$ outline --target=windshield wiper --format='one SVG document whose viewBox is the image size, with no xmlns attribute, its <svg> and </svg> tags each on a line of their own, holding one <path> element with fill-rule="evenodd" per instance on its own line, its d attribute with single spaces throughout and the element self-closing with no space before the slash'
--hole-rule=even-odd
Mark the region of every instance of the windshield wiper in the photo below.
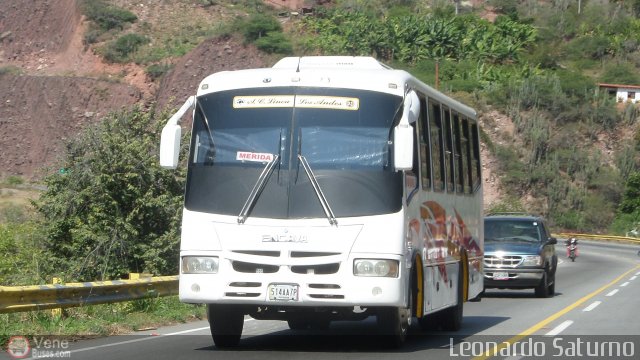
<svg viewBox="0 0 640 360">
<path fill-rule="evenodd" d="M 318 198 L 325 213 L 329 221 L 330 225 L 337 225 L 337 221 L 333 212 L 330 207 L 328 202 L 319 185 L 316 178 L 311 169 L 306 159 L 303 155 L 299 154 L 298 158 L 304 169 Z"/>
<path fill-rule="evenodd" d="M 242 225 L 246 220 L 250 211 L 255 204 L 260 194 L 264 188 L 277 163 L 279 159 L 279 155 L 275 155 L 273 159 L 266 165 L 259 177 L 244 205 L 238 217 L 237 222 Z"/>
</svg>

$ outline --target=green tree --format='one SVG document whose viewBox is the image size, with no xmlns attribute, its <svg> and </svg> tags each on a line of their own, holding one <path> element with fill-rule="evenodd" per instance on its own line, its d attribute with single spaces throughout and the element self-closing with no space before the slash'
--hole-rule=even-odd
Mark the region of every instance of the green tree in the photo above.
<svg viewBox="0 0 640 360">
<path fill-rule="evenodd" d="M 167 119 L 163 113 L 159 115 L 160 122 L 154 126 L 155 111 L 146 111 L 138 107 L 131 110 L 111 114 L 95 127 L 90 128 L 67 145 L 66 156 L 62 171 L 52 174 L 45 179 L 47 189 L 36 204 L 37 209 L 43 215 L 47 237 L 47 246 L 52 255 L 52 261 L 67 281 L 119 278 L 129 272 L 148 272 L 165 275 L 177 273 L 180 212 L 182 200 L 184 173 L 162 170 L 158 164 L 159 126 Z"/>
<path fill-rule="evenodd" d="M 619 207 L 619 212 L 627 214 L 640 213 L 640 172 L 635 172 L 630 174 L 626 183 L 622 201 Z"/>
<path fill-rule="evenodd" d="M 280 24 L 276 18 L 270 15 L 264 14 L 253 14 L 250 18 L 240 25 L 244 29 L 242 29 L 246 42 L 253 42 L 258 39 L 264 36 L 271 32 L 281 32 L 282 28 Z"/>
</svg>

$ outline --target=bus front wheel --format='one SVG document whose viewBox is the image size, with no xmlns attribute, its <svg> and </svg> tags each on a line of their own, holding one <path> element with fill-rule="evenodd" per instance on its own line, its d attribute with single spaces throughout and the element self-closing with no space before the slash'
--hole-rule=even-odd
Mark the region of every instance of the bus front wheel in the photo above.
<svg viewBox="0 0 640 360">
<path fill-rule="evenodd" d="M 244 320 L 244 314 L 241 308 L 230 305 L 225 305 L 207 304 L 207 312 L 209 324 L 213 340 L 216 347 L 223 348 L 237 346 L 240 340 L 243 328 Z"/>
<path fill-rule="evenodd" d="M 377 323 L 381 332 L 388 342 L 391 347 L 399 348 L 403 345 L 406 339 L 408 331 L 411 325 L 413 310 L 413 296 L 408 296 L 408 307 L 393 307 L 383 308 L 378 311 L 377 318 Z"/>
</svg>

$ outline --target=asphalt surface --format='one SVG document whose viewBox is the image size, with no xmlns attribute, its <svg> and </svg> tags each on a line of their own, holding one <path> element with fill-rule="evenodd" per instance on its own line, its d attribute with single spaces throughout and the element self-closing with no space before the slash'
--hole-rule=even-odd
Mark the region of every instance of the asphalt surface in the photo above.
<svg viewBox="0 0 640 360">
<path fill-rule="evenodd" d="M 638 313 L 640 294 L 640 246 L 634 246 L 582 241 L 579 245 L 580 253 L 575 263 L 565 257 L 564 246 L 558 244 L 557 249 L 560 261 L 557 274 L 556 295 L 545 299 L 535 298 L 533 290 L 510 290 L 488 289 L 481 302 L 465 303 L 463 327 L 459 332 L 421 331 L 415 323 L 404 347 L 391 350 L 376 334 L 376 323 L 373 317 L 361 322 L 334 322 L 328 331 L 318 332 L 290 330 L 284 321 L 259 321 L 246 317 L 240 346 L 231 350 L 218 349 L 213 344 L 206 320 L 129 335 L 79 341 L 51 348 L 38 347 L 39 354 L 74 359 L 258 359 L 262 360 L 275 359 L 430 359 L 473 358 L 517 359 L 538 357 L 551 359 L 600 356 L 598 358 L 640 358 L 640 317 Z M 2 352 L 0 359 L 12 358 Z"/>
</svg>

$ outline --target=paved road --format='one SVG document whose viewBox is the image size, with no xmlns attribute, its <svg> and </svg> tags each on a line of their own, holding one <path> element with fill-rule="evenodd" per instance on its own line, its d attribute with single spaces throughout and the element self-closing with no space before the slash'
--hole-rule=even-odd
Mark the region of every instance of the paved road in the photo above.
<svg viewBox="0 0 640 360">
<path fill-rule="evenodd" d="M 120 336 L 76 342 L 61 350 L 70 351 L 64 355 L 72 359 L 244 359 L 368 359 L 415 359 L 486 358 L 489 354 L 498 359 L 518 359 L 535 352 L 549 358 L 568 358 L 585 354 L 588 345 L 599 346 L 613 342 L 619 342 L 617 358 L 624 358 L 626 352 L 633 351 L 631 358 L 640 358 L 640 317 L 637 313 L 640 296 L 640 258 L 637 254 L 639 246 L 607 245 L 585 241 L 580 243 L 580 256 L 574 263 L 564 258 L 564 247 L 557 246 L 561 261 L 558 266 L 556 296 L 546 299 L 535 298 L 532 290 L 487 290 L 485 299 L 478 303 L 466 303 L 463 328 L 459 333 L 424 332 L 415 327 L 402 350 L 391 350 L 383 346 L 376 336 L 375 319 L 370 318 L 362 322 L 334 322 L 329 332 L 313 333 L 289 330 L 286 322 L 246 319 L 241 346 L 232 350 L 220 350 L 213 345 L 206 322 L 197 322 L 140 333 L 133 336 Z M 6 354 L 1 354 L 0 358 L 8 358 Z"/>
</svg>

